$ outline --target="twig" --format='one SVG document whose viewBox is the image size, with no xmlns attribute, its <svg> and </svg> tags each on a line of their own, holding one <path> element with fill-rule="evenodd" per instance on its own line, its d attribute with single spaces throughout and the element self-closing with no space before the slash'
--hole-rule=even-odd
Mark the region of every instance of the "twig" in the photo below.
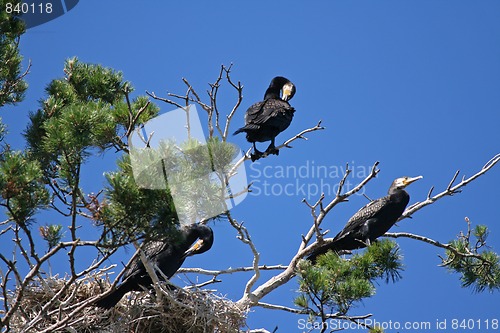
<svg viewBox="0 0 500 333">
<path fill-rule="evenodd" d="M 308 138 L 304 136 L 304 134 L 315 131 L 319 130 L 323 130 L 326 128 L 322 126 L 321 125 L 321 119 L 316 126 L 306 129 L 302 131 L 293 137 L 289 139 L 279 146 L 275 148 L 278 149 L 278 150 L 285 147 L 288 148 L 292 148 L 289 144 L 298 139 L 308 140 Z"/>
<path fill-rule="evenodd" d="M 312 205 L 308 203 L 308 202 L 304 197 L 302 200 L 303 204 L 304 203 L 310 208 L 313 219 L 316 235 L 317 238 L 319 242 L 322 242 L 323 238 L 323 236 L 327 234 L 329 232 L 327 231 L 323 232 L 325 233 L 321 233 L 320 227 L 318 223 L 318 220 L 316 210 L 319 205 L 320 208 L 322 212 L 323 210 L 322 203 L 325 197 L 324 193 L 322 193 L 320 197 L 315 204 Z"/>
<path fill-rule="evenodd" d="M 213 276 L 212 279 L 209 280 L 201 283 L 188 286 L 183 289 L 186 289 L 188 290 L 193 289 L 198 289 L 204 287 L 208 285 L 222 282 L 222 280 L 217 279 L 216 276 Z"/>
<path fill-rule="evenodd" d="M 384 237 L 397 238 L 402 238 L 400 237 L 408 238 L 424 242 L 432 245 L 438 247 L 448 250 L 454 253 L 455 255 L 463 257 L 470 257 L 478 259 L 484 262 L 484 258 L 481 255 L 473 253 L 472 254 L 469 250 L 468 253 L 463 253 L 459 251 L 451 245 L 447 243 L 442 243 L 427 237 L 414 234 L 405 232 L 400 232 L 396 233 L 388 233 L 384 234 Z"/>
<path fill-rule="evenodd" d="M 208 270 L 200 268 L 180 268 L 176 273 L 191 273 L 216 276 L 227 274 L 231 274 L 239 272 L 244 272 L 253 271 L 255 267 L 251 267 L 246 267 L 230 268 L 223 270 Z M 283 270 L 288 267 L 284 265 L 262 265 L 258 266 L 259 270 Z"/>
<path fill-rule="evenodd" d="M 466 179 L 464 177 L 461 182 L 453 186 L 453 182 L 454 183 L 459 173 L 459 171 L 456 172 L 445 190 L 431 197 L 434 186 L 432 186 L 427 196 L 427 199 L 421 202 L 418 202 L 407 208 L 398 221 L 409 217 L 417 211 L 425 207 L 446 196 L 450 196 L 454 194 L 459 193 L 461 189 L 474 180 L 484 174 L 494 166 L 500 161 L 500 154 L 497 154 L 484 165 L 481 170 L 476 173 L 472 176 Z"/>
<path fill-rule="evenodd" d="M 189 96 L 190 93 L 196 98 L 192 99 L 186 99 L 186 103 L 189 102 L 187 101 L 195 102 L 207 111 L 211 110 L 211 107 L 208 105 L 202 102 L 202 101 L 194 88 L 189 82 L 186 78 L 182 78 L 182 80 L 188 88 L 188 93 L 187 91 L 186 96 Z M 188 105 L 186 104 L 186 108 Z"/>
<path fill-rule="evenodd" d="M 304 130 L 298 134 L 287 140 L 282 144 L 275 148 L 277 149 L 281 149 L 285 147 L 292 148 L 288 145 L 292 142 L 300 138 L 303 139 L 307 140 L 307 138 L 303 136 L 306 133 L 324 129 L 324 127 L 320 126 L 321 122 L 320 120 L 319 123 L 315 126 Z M 230 175 L 234 174 L 237 169 L 245 162 L 243 161 L 250 160 L 251 158 L 250 153 L 252 149 L 251 148 L 246 151 L 246 152 L 244 156 L 238 160 L 230 170 L 228 173 Z M 265 153 L 260 158 L 264 158 L 268 156 L 268 155 L 269 154 Z"/>
<path fill-rule="evenodd" d="M 57 311 L 66 310 L 73 310 L 71 313 L 54 324 L 40 332 L 53 332 L 56 328 L 64 326 L 67 322 L 86 307 L 94 302 L 96 298 L 88 299 L 78 304 L 69 306 L 65 309 L 60 308 L 47 313 L 47 310 L 51 308 L 60 298 L 63 293 L 79 278 L 88 274 L 103 264 L 116 250 L 109 253 L 109 256 L 104 256 L 99 260 L 95 262 L 87 268 L 82 271 L 71 276 L 69 280 L 64 285 L 42 308 L 39 315 L 31 320 L 25 327 L 26 331 L 28 331 L 35 326 L 36 326 L 39 321 L 43 319 L 44 314 L 51 315 Z"/>
<path fill-rule="evenodd" d="M 228 135 L 230 123 L 234 115 L 241 104 L 241 103 L 243 99 L 243 87 L 240 82 L 239 80 L 237 84 L 233 82 L 230 76 L 230 72 L 232 65 L 232 63 L 230 67 L 225 70 L 226 72 L 226 78 L 230 85 L 236 90 L 238 94 L 238 98 L 235 104 L 229 114 L 226 118 L 226 122 L 225 124 L 224 131 L 222 135 L 224 141 L 226 140 Z"/>
<path fill-rule="evenodd" d="M 210 84 L 211 90 L 207 92 L 209 96 L 211 108 L 208 111 L 207 109 L 208 117 L 209 137 L 213 137 L 213 131 L 214 133 L 213 124 L 213 113 L 215 110 L 215 125 L 219 133 L 224 141 L 225 141 L 222 130 L 221 130 L 219 122 L 220 115 L 217 104 L 217 96 L 220 85 L 225 67 L 224 65 L 221 65 L 220 71 L 218 76 L 216 80 L 213 84 Z"/>
<path fill-rule="evenodd" d="M 306 129 L 297 134 L 291 138 L 287 140 L 282 144 L 274 148 L 278 151 L 283 148 L 291 148 L 293 147 L 289 144 L 298 139 L 308 140 L 308 138 L 304 136 L 304 134 L 315 131 L 325 129 L 321 124 L 321 119 L 316 126 Z M 259 159 L 268 157 L 270 154 L 266 151 L 261 156 L 260 154 Z M 246 159 L 251 159 L 251 157 L 250 156 L 246 156 L 245 155 Z"/>
<path fill-rule="evenodd" d="M 315 232 L 316 226 L 320 226 L 322 222 L 331 209 L 341 202 L 345 202 L 347 198 L 351 196 L 361 190 L 371 179 L 375 178 L 379 171 L 378 167 L 379 163 L 378 161 L 374 163 L 371 169 L 370 174 L 351 190 L 341 194 L 341 184 L 339 184 L 340 191 L 338 191 L 336 197 L 322 209 L 318 215 L 314 224 L 304 238 L 298 251 L 305 249 Z M 346 179 L 346 174 L 350 172 L 347 168 L 342 180 Z"/>
<path fill-rule="evenodd" d="M 184 108 L 183 106 L 172 100 L 166 98 L 158 97 L 154 92 L 150 92 L 146 91 L 146 94 L 152 98 L 156 100 L 162 101 L 168 104 L 170 104 L 182 109 Z"/>
<path fill-rule="evenodd" d="M 244 291 L 244 295 L 251 297 L 251 289 L 256 282 L 260 276 L 260 267 L 259 265 L 260 255 L 255 246 L 246 227 L 244 227 L 242 223 L 239 223 L 233 219 L 229 211 L 226 214 L 228 220 L 233 228 L 235 228 L 238 233 L 237 238 L 249 246 L 252 252 L 253 256 L 253 268 L 254 274 L 248 281 L 245 287 Z"/>
<path fill-rule="evenodd" d="M 16 94 L 12 92 L 14 92 L 14 88 L 19 85 L 22 81 L 30 72 L 30 71 L 32 64 L 31 59 L 29 59 L 27 69 L 20 75 L 12 80 L 6 80 L 3 82 L 3 86 L 0 90 L 0 97 L 5 98 L 5 96 L 13 95 L 13 98 Z M 10 101 L 13 102 L 17 102 L 19 101 L 14 98 Z M 16 48 L 18 48 L 18 44 L 16 42 Z M 2 62 L 4 61 L 2 58 Z"/>
<path fill-rule="evenodd" d="M 271 304 L 269 303 L 259 302 L 255 305 L 257 306 L 268 309 L 275 310 L 279 310 L 296 314 L 308 314 L 310 313 L 306 310 L 303 310 L 280 305 Z"/>
</svg>

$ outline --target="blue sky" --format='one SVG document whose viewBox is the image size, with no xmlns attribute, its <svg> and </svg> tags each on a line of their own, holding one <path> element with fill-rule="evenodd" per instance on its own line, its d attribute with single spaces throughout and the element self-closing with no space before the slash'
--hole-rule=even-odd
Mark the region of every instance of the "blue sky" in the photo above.
<svg viewBox="0 0 500 333">
<path fill-rule="evenodd" d="M 359 181 L 375 161 L 380 161 L 381 173 L 364 190 L 372 199 L 384 195 L 395 177 L 424 175 L 424 179 L 410 186 L 411 202 L 424 200 L 430 187 L 434 185 L 437 191 L 444 189 L 458 168 L 466 175 L 474 174 L 493 156 L 500 152 L 500 19 L 500 3 L 496 1 L 317 1 L 306 3 L 297 1 L 251 2 L 195 2 L 173 4 L 157 1 L 122 1 L 118 2 L 82 1 L 72 11 L 53 21 L 29 30 L 21 40 L 22 53 L 32 64 L 26 100 L 18 106 L 2 108 L 1 116 L 11 132 L 7 139 L 15 149 L 25 147 L 21 132 L 25 129 L 29 111 L 35 110 L 50 80 L 61 77 L 64 60 L 77 55 L 81 61 L 101 64 L 121 71 L 141 95 L 146 90 L 165 96 L 166 91 L 182 93 L 186 90 L 180 78 L 185 77 L 202 93 L 216 77 L 221 64 L 234 64 L 232 76 L 245 85 L 243 104 L 233 123 L 234 130 L 243 124 L 243 110 L 262 98 L 271 77 L 284 75 L 296 84 L 297 92 L 291 103 L 297 110 L 293 123 L 278 139 L 279 143 L 321 120 L 326 130 L 309 134 L 309 141 L 298 141 L 289 149 L 247 167 L 248 176 L 261 191 L 250 195 L 233 212 L 234 218 L 245 222 L 261 255 L 261 263 L 286 265 L 312 223 L 309 210 L 301 201 L 304 195 L 300 185 L 315 184 L 306 195 L 312 200 L 319 196 L 313 189 L 338 183 L 340 178 L 333 173 L 350 162 L 356 172 L 350 181 Z M 377 321 L 428 321 L 460 319 L 498 319 L 498 294 L 476 294 L 460 287 L 458 277 L 437 266 L 442 251 L 424 243 L 400 239 L 406 267 L 402 280 L 391 285 L 379 284 L 376 295 L 352 310 L 353 315 L 372 313 Z M 466 228 L 464 217 L 468 216 L 473 223 L 489 225 L 491 232 L 488 245 L 500 251 L 499 203 L 500 165 L 467 186 L 461 194 L 443 199 L 415 214 L 413 219 L 403 221 L 391 231 L 408 231 L 446 242 Z M 224 268 L 251 264 L 251 253 L 235 236 L 235 232 L 225 222 L 213 225 L 216 239 L 212 250 L 187 261 L 185 267 Z M 248 322 L 251 328 L 279 328 L 277 332 L 301 332 L 296 322 L 300 317 L 275 311 L 252 309 Z M 361 196 L 355 196 L 329 214 L 323 225 L 333 236 L 367 200 Z M 114 152 L 98 158 L 85 172 L 87 191 L 97 191 L 104 183 L 103 171 L 114 171 Z M 248 275 L 223 276 L 224 283 L 211 286 L 231 299 L 240 299 Z M 267 296 L 264 301 L 290 306 L 298 283 L 294 280 Z M 308 170 L 308 174 L 283 176 L 278 172 L 287 167 L 291 170 Z M 311 174 L 317 166 L 331 170 L 326 177 Z M 235 96 L 228 93 L 220 97 L 222 104 L 231 105 Z M 231 139 L 245 149 L 250 147 L 242 135 Z M 264 193 L 264 181 L 274 188 L 274 192 Z M 172 110 L 168 105 L 159 104 L 163 113 Z M 279 193 L 287 184 L 291 192 Z M 126 261 L 128 253 L 115 261 Z M 264 273 L 261 284 L 270 274 Z"/>
</svg>

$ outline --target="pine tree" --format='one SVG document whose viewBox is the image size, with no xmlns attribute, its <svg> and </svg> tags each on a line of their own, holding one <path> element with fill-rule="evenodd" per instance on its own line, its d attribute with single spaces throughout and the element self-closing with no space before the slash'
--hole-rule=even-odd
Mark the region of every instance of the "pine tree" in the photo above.
<svg viewBox="0 0 500 333">
<path fill-rule="evenodd" d="M 21 35 L 25 32 L 25 26 L 23 21 L 4 10 L 8 2 L 14 6 L 21 1 L 0 0 L 1 9 L 0 14 L 0 58 L 2 62 L 0 69 L 0 107 L 9 104 L 13 104 L 21 101 L 27 88 L 27 84 L 23 79 L 27 72 L 21 74 L 21 65 L 22 57 L 19 51 L 19 44 Z"/>
</svg>

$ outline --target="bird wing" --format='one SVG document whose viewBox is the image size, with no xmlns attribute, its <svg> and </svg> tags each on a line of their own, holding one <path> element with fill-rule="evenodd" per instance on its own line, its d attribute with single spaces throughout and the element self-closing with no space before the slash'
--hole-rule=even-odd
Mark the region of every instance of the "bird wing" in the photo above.
<svg viewBox="0 0 500 333">
<path fill-rule="evenodd" d="M 245 115 L 245 121 L 246 125 L 245 128 L 252 128 L 248 126 L 260 127 L 260 125 L 264 124 L 273 126 L 275 121 L 277 124 L 281 124 L 285 120 L 291 121 L 295 109 L 286 102 L 280 99 L 269 99 L 264 101 L 256 103 L 250 107 L 247 111 Z"/>
<path fill-rule="evenodd" d="M 366 222 L 373 218 L 377 217 L 380 211 L 386 204 L 389 198 L 387 196 L 372 201 L 367 204 L 357 211 L 348 221 L 344 227 L 334 238 L 332 243 L 323 245 L 311 253 L 307 258 L 313 262 L 315 262 L 318 256 L 326 253 L 330 250 L 341 250 L 346 244 L 342 243 L 347 240 L 348 242 L 356 240 L 349 240 L 349 235 L 356 232 Z"/>
<path fill-rule="evenodd" d="M 381 198 L 374 200 L 370 202 L 357 211 L 348 221 L 340 233 L 335 236 L 335 240 L 342 238 L 361 227 L 367 220 L 377 217 L 377 216 L 387 203 L 390 197 L 386 196 Z"/>
<path fill-rule="evenodd" d="M 144 245 L 143 250 L 146 257 L 152 262 L 154 262 L 156 257 L 165 250 L 166 246 L 170 245 L 163 242 L 157 241 L 152 241 Z M 122 281 L 125 281 L 126 279 L 140 270 L 145 269 L 140 256 L 136 256 L 134 260 L 129 267 L 125 272 L 122 278 Z"/>
</svg>

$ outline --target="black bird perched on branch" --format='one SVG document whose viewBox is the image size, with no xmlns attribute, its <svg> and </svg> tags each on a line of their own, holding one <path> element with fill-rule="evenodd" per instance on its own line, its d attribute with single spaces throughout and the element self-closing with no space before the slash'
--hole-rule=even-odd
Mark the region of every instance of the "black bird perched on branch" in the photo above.
<svg viewBox="0 0 500 333">
<path fill-rule="evenodd" d="M 245 116 L 245 126 L 235 131 L 233 135 L 246 131 L 246 137 L 247 141 L 253 143 L 254 152 L 251 156 L 252 161 L 257 160 L 265 154 L 279 154 L 279 150 L 275 148 L 275 139 L 277 135 L 290 126 L 295 110 L 288 102 L 294 95 L 296 90 L 294 84 L 283 76 L 274 77 L 265 93 L 264 100 L 254 104 L 247 109 Z M 267 141 L 272 141 L 264 153 L 260 152 L 256 147 L 256 142 L 264 142 Z"/>
<path fill-rule="evenodd" d="M 212 247 L 213 241 L 213 232 L 211 228 L 205 225 L 199 224 L 194 224 L 180 228 L 180 240 L 167 239 L 165 242 L 155 241 L 145 245 L 144 252 L 147 258 L 152 264 L 153 268 L 158 267 L 167 278 L 171 278 L 182 265 L 186 257 L 208 251 Z M 132 291 L 141 291 L 145 288 L 151 288 L 152 280 L 140 258 L 137 256 L 123 276 L 121 284 L 110 294 L 96 302 L 96 306 L 107 309 L 114 307 L 127 292 Z M 158 274 L 159 280 L 164 280 L 162 275 Z"/>
<path fill-rule="evenodd" d="M 332 243 L 326 244 L 320 247 L 310 254 L 308 259 L 315 263 L 317 256 L 325 253 L 330 250 L 338 252 L 344 250 L 352 250 L 362 248 L 370 245 L 373 241 L 387 232 L 396 222 L 403 213 L 409 201 L 410 197 L 408 193 L 404 190 L 408 185 L 422 178 L 422 176 L 412 178 L 404 177 L 395 179 L 389 188 L 388 195 L 370 202 L 351 217 L 341 232 L 335 236 Z"/>
</svg>

